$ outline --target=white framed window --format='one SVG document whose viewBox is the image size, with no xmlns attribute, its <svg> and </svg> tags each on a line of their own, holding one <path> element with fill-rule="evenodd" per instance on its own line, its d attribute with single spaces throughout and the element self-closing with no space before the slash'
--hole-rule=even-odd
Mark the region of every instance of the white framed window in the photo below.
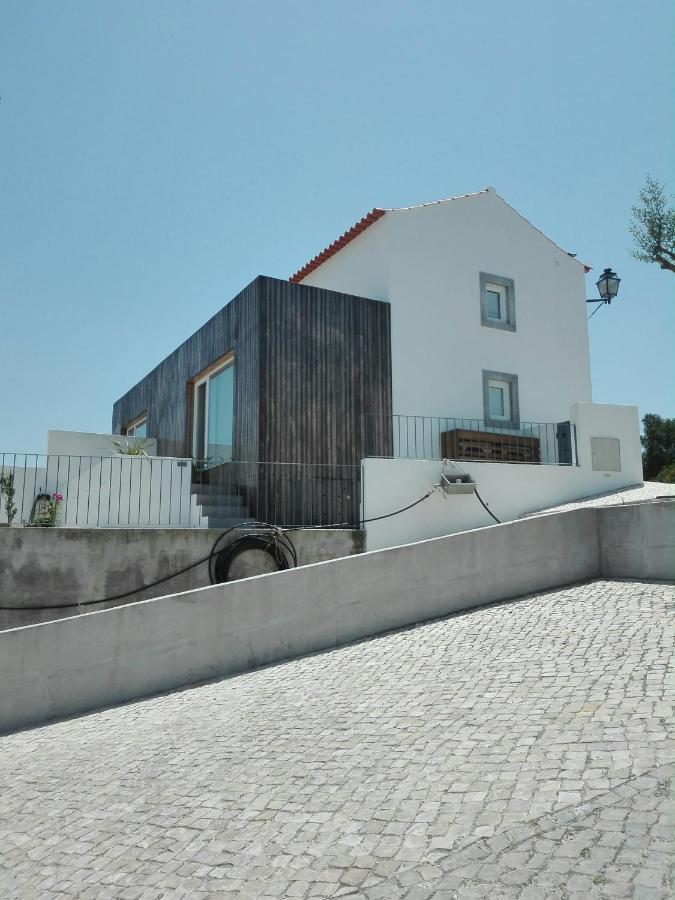
<svg viewBox="0 0 675 900">
<path fill-rule="evenodd" d="M 515 287 L 513 279 L 480 272 L 479 277 L 481 322 L 483 326 L 510 331 L 516 331 L 515 298 Z"/>
<path fill-rule="evenodd" d="M 485 314 L 487 319 L 496 322 L 502 322 L 506 321 L 507 307 L 507 295 L 506 288 L 502 285 L 487 283 L 485 287 L 486 296 L 485 299 Z"/>
<path fill-rule="evenodd" d="M 133 421 L 126 427 L 125 432 L 126 436 L 138 438 L 147 438 L 147 423 L 148 419 L 147 415 L 145 415 Z"/>
<path fill-rule="evenodd" d="M 494 379 L 488 380 L 488 408 L 490 418 L 507 421 L 511 418 L 510 386 L 508 382 Z"/>
<path fill-rule="evenodd" d="M 520 428 L 518 382 L 518 376 L 514 374 L 484 370 L 482 374 L 483 382 L 484 420 L 487 426 L 515 429 Z"/>
<path fill-rule="evenodd" d="M 234 406 L 234 356 L 230 353 L 201 374 L 193 381 L 193 432 L 192 439 L 193 457 L 204 468 L 214 467 L 232 459 Z"/>
</svg>

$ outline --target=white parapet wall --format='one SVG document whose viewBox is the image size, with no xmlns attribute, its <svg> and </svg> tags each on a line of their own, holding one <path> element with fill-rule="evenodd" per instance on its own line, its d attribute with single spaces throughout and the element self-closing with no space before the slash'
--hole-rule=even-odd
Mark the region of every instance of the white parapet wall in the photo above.
<svg viewBox="0 0 675 900">
<path fill-rule="evenodd" d="M 578 403 L 571 408 L 570 420 L 576 427 L 576 441 L 579 466 L 453 461 L 444 470 L 451 476 L 469 475 L 476 483 L 479 493 L 499 521 L 508 522 L 526 514 L 575 500 L 609 492 L 642 483 L 642 472 L 638 412 L 636 407 Z M 380 549 L 408 542 L 450 534 L 487 525 L 494 522 L 473 493 L 446 496 L 440 489 L 408 511 L 379 521 L 369 522 L 413 503 L 441 481 L 442 460 L 427 460 L 370 458 L 363 461 L 362 517 L 367 533 L 366 546 L 368 550 Z M 610 464 L 612 469 L 601 468 Z"/>
<path fill-rule="evenodd" d="M 51 455 L 103 457 L 108 456 L 116 456 L 119 452 L 115 445 L 115 442 L 124 444 L 127 439 L 123 435 L 115 434 L 92 433 L 60 430 L 49 430 L 47 437 L 47 454 Z M 142 442 L 142 446 L 148 456 L 155 456 L 157 452 L 157 441 L 153 438 L 136 439 L 128 438 L 130 444 Z"/>
</svg>

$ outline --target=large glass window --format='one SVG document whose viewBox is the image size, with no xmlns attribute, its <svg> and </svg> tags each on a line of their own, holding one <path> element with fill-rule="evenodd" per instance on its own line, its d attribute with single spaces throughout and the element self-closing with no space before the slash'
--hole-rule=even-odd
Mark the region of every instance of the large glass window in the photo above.
<svg viewBox="0 0 675 900">
<path fill-rule="evenodd" d="M 207 440 L 207 459 L 213 460 L 213 464 L 216 465 L 232 458 L 233 405 L 234 397 L 234 366 L 230 365 L 209 378 L 208 387 Z"/>
<path fill-rule="evenodd" d="M 193 455 L 203 468 L 207 468 L 219 465 L 232 459 L 234 396 L 234 363 L 230 362 L 224 366 L 196 381 L 194 388 L 194 412 Z"/>
</svg>

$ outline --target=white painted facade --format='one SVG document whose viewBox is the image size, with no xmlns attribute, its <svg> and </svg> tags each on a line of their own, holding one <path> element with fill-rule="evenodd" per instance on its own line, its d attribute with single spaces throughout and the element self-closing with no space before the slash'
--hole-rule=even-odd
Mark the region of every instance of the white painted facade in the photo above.
<svg viewBox="0 0 675 900">
<path fill-rule="evenodd" d="M 369 458 L 363 464 L 362 519 L 369 520 L 408 506 L 439 484 L 442 470 L 451 478 L 467 473 L 475 483 L 482 498 L 501 522 L 513 521 L 521 516 L 573 500 L 605 493 L 642 483 L 638 412 L 636 407 L 582 403 L 573 405 L 567 414 L 577 428 L 578 466 L 540 465 L 457 461 L 444 465 L 441 460 L 426 460 Z M 443 491 L 437 489 L 430 497 L 406 512 L 366 525 L 366 550 L 380 549 L 495 524 L 473 493 L 444 495 Z M 620 446 L 620 472 L 594 468 L 592 449 L 593 439 L 607 437 L 617 440 Z"/>
<path fill-rule="evenodd" d="M 592 401 L 584 265 L 553 243 L 490 189 L 471 195 L 410 208 L 389 210 L 377 221 L 303 279 L 301 283 L 386 301 L 391 304 L 393 413 L 405 415 L 484 418 L 482 371 L 487 370 L 517 375 L 521 422 L 558 422 L 568 419 L 571 403 Z M 514 281 L 515 332 L 481 324 L 480 272 Z"/>
<path fill-rule="evenodd" d="M 440 432 L 458 427 L 473 430 L 494 430 L 487 407 L 486 386 L 497 373 L 512 380 L 518 401 L 519 432 L 539 439 L 541 465 L 455 461 L 453 471 L 470 475 L 500 520 L 508 521 L 535 510 L 643 482 L 637 408 L 592 404 L 584 264 L 560 248 L 505 202 L 491 187 L 478 193 L 409 208 L 390 209 L 315 268 L 299 282 L 389 302 L 391 308 L 393 413 L 397 416 L 440 417 L 441 421 L 394 419 L 394 459 L 365 459 L 361 518 L 380 517 L 414 502 L 440 480 Z M 474 528 L 493 522 L 472 493 L 445 497 L 439 491 L 411 511 L 367 525 L 367 549 L 377 549 Z M 558 423 L 568 421 L 576 427 L 576 444 L 571 455 L 575 465 L 557 466 L 556 425 L 532 428 L 526 423 Z M 486 316 L 486 282 L 493 282 L 513 305 L 500 328 Z M 444 417 L 479 420 L 473 423 L 444 422 Z"/>
</svg>

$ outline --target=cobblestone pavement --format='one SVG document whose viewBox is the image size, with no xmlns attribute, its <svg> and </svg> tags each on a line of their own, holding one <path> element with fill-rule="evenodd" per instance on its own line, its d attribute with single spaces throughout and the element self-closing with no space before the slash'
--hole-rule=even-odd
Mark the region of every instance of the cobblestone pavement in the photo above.
<svg viewBox="0 0 675 900">
<path fill-rule="evenodd" d="M 0 898 L 268 897 L 459 898 L 658 898 L 671 896 L 669 865 L 674 853 L 670 776 L 675 756 L 667 670 L 672 650 L 673 586 L 633 581 L 598 581 L 500 604 L 221 681 L 0 739 Z"/>
</svg>

